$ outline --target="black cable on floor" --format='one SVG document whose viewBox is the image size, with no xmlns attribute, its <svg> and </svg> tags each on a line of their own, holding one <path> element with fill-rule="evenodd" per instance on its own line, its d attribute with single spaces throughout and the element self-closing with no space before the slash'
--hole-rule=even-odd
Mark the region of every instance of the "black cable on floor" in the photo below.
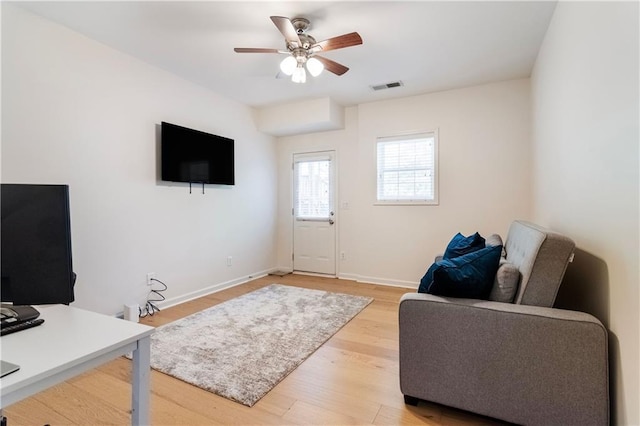
<svg viewBox="0 0 640 426">
<path fill-rule="evenodd" d="M 152 316 L 161 310 L 157 307 L 156 302 L 160 302 L 165 300 L 165 297 L 161 293 L 167 290 L 168 286 L 163 282 L 155 278 L 151 278 L 150 281 L 159 283 L 164 288 L 156 289 L 152 288 L 150 292 L 144 308 L 139 307 L 139 317 L 143 318 L 147 316 Z"/>
</svg>

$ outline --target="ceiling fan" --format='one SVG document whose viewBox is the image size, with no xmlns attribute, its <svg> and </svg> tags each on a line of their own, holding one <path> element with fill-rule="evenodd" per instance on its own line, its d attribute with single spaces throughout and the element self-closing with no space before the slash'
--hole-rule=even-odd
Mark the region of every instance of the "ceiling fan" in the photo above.
<svg viewBox="0 0 640 426">
<path fill-rule="evenodd" d="M 234 51 L 238 53 L 276 53 L 289 55 L 280 63 L 280 69 L 284 74 L 292 77 L 292 81 L 298 83 L 306 83 L 306 69 L 314 77 L 319 75 L 325 69 L 339 76 L 347 72 L 350 68 L 319 55 L 316 53 L 329 51 L 362 44 L 362 39 L 358 33 L 354 32 L 331 38 L 318 42 L 306 32 L 310 27 L 310 21 L 304 18 L 299 17 L 291 19 L 278 16 L 270 16 L 273 22 L 285 38 L 286 44 L 286 50 L 266 48 L 235 48 Z"/>
</svg>

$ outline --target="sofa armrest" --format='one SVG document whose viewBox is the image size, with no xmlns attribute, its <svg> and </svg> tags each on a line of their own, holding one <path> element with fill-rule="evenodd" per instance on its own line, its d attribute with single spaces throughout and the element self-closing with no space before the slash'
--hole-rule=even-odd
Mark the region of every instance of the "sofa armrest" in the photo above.
<svg viewBox="0 0 640 426">
<path fill-rule="evenodd" d="M 478 300 L 446 298 L 427 294 L 409 293 L 401 298 L 399 309 L 399 343 L 400 385 L 402 394 L 447 405 L 520 424 L 609 424 L 609 415 L 607 331 L 596 318 L 586 313 L 549 308 Z"/>
</svg>

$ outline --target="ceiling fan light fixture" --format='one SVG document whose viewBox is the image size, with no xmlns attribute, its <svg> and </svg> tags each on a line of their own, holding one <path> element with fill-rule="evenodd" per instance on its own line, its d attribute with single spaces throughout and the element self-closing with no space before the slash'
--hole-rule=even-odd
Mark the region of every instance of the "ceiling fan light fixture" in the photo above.
<svg viewBox="0 0 640 426">
<path fill-rule="evenodd" d="M 306 63 L 307 69 L 312 76 L 315 77 L 319 76 L 322 72 L 324 70 L 324 66 L 322 62 L 317 59 L 312 57 L 308 59 Z"/>
<path fill-rule="evenodd" d="M 300 66 L 296 67 L 292 75 L 292 81 L 295 83 L 305 83 L 306 81 L 306 72 L 304 67 L 303 66 Z"/>
<path fill-rule="evenodd" d="M 280 68 L 283 73 L 289 76 L 293 74 L 296 69 L 297 65 L 298 64 L 296 59 L 292 56 L 287 56 L 280 64 Z"/>
<path fill-rule="evenodd" d="M 271 53 L 288 55 L 280 64 L 280 72 L 276 78 L 280 78 L 283 74 L 291 77 L 293 82 L 300 83 L 305 83 L 307 70 L 314 77 L 320 76 L 324 69 L 340 77 L 349 70 L 349 68 L 323 56 L 312 57 L 318 53 L 341 49 L 362 44 L 362 39 L 358 33 L 354 32 L 323 40 L 319 42 L 306 31 L 311 27 L 308 19 L 298 17 L 291 19 L 280 16 L 270 16 L 271 20 L 279 31 L 284 37 L 286 45 L 286 51 L 272 48 L 233 48 L 236 53 Z"/>
</svg>

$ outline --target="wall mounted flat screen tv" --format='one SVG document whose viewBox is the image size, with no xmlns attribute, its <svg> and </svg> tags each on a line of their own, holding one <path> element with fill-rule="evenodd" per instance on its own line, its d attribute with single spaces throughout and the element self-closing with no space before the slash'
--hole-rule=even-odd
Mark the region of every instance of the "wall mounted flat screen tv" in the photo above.
<svg viewBox="0 0 640 426">
<path fill-rule="evenodd" d="M 161 123 L 161 180 L 166 181 L 210 184 L 235 185 L 234 168 L 234 140 L 165 122 Z"/>
<path fill-rule="evenodd" d="M 0 185 L 1 224 L 1 278 L 0 297 L 3 302 L 12 302 L 16 305 L 61 304 L 68 304 L 74 301 L 74 292 L 75 276 L 72 267 L 69 197 L 69 187 L 65 185 L 4 184 Z"/>
</svg>

